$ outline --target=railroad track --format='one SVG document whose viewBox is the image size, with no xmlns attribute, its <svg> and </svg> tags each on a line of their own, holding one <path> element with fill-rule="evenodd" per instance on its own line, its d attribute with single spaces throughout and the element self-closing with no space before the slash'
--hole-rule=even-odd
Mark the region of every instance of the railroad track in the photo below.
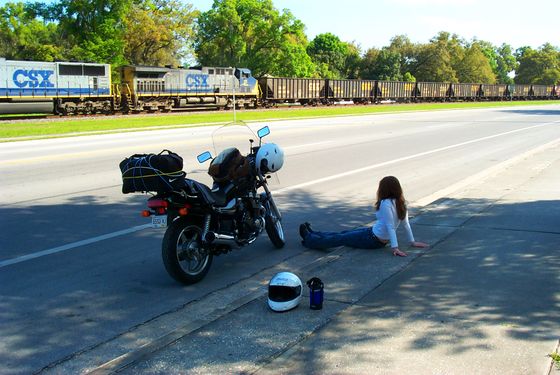
<svg viewBox="0 0 560 375">
<path fill-rule="evenodd" d="M 11 115 L 1 116 L 0 114 L 0 121 L 7 121 L 26 120 L 45 119 L 50 117 L 54 117 L 54 115 L 45 114 L 33 115 L 28 114 L 25 114 L 21 115 Z"/>
</svg>

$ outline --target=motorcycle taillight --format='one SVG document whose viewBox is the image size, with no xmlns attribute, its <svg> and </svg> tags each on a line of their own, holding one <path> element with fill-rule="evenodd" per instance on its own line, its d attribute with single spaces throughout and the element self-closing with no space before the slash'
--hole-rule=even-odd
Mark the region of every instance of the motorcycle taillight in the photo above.
<svg viewBox="0 0 560 375">
<path fill-rule="evenodd" d="M 190 204 L 185 204 L 183 207 L 179 208 L 178 212 L 180 216 L 186 216 L 189 212 L 189 208 L 190 210 L 191 206 Z"/>
<path fill-rule="evenodd" d="M 158 215 L 162 215 L 166 214 L 168 206 L 168 202 L 164 199 L 156 198 L 153 198 L 149 199 L 147 204 L 149 209 L 151 210 L 146 210 L 142 211 L 142 216 L 147 217 L 151 216 L 153 214 Z"/>
<path fill-rule="evenodd" d="M 164 209 L 168 207 L 168 203 L 166 200 L 162 199 L 152 199 L 148 200 L 148 206 L 149 208 L 157 210 L 157 209 L 162 208 Z"/>
</svg>

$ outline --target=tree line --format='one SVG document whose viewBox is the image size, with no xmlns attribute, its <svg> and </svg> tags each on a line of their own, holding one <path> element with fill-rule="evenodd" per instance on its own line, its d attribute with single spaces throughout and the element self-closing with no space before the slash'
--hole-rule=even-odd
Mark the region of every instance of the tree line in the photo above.
<svg viewBox="0 0 560 375">
<path fill-rule="evenodd" d="M 412 43 L 406 35 L 395 35 L 386 47 L 365 49 L 353 42 L 345 42 L 332 33 L 322 33 L 309 41 L 305 33 L 305 25 L 288 10 L 277 10 L 271 0 L 215 0 L 210 10 L 201 12 L 188 3 L 178 0 L 58 0 L 51 3 L 35 2 L 10 2 L 0 8 L 0 57 L 17 60 L 56 61 L 80 61 L 109 63 L 116 69 L 122 65 L 179 66 L 189 62 L 205 66 L 244 67 L 250 68 L 256 77 L 267 76 L 373 79 L 400 81 L 547 84 L 560 84 L 560 49 L 547 42 L 537 49 L 527 46 L 515 49 L 505 43 L 499 46 L 483 40 L 467 40 L 455 34 L 441 32 L 425 43 Z"/>
</svg>

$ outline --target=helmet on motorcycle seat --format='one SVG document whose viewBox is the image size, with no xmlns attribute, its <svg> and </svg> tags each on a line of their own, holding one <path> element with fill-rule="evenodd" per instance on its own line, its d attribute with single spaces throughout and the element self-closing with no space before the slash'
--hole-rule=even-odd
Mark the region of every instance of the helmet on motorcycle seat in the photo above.
<svg viewBox="0 0 560 375">
<path fill-rule="evenodd" d="M 256 157 L 256 166 L 258 171 L 262 173 L 272 172 L 276 172 L 283 166 L 284 158 L 284 153 L 282 149 L 277 145 L 273 143 L 266 143 L 261 146 L 258 151 Z"/>
<path fill-rule="evenodd" d="M 290 310 L 298 306 L 302 297 L 302 283 L 298 276 L 290 272 L 279 272 L 270 280 L 268 288 L 268 306 L 274 311 L 281 312 Z"/>
</svg>

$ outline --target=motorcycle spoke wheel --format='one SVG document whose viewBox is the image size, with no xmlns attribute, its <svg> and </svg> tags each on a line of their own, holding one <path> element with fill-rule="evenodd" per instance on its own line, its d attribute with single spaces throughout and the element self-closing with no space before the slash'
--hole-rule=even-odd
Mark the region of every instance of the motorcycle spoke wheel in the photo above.
<svg viewBox="0 0 560 375">
<path fill-rule="evenodd" d="M 268 214 L 265 218 L 265 229 L 269 238 L 273 244 L 276 248 L 280 248 L 284 247 L 285 243 L 284 233 L 281 221 L 272 214 Z"/>
<path fill-rule="evenodd" d="M 169 274 L 176 280 L 186 284 L 192 284 L 201 280 L 207 273 L 210 267 L 212 260 L 212 254 L 202 246 L 201 235 L 202 231 L 200 227 L 189 223 L 183 220 L 176 220 L 171 225 L 166 232 L 162 245 L 162 256 L 165 267 Z"/>
</svg>

